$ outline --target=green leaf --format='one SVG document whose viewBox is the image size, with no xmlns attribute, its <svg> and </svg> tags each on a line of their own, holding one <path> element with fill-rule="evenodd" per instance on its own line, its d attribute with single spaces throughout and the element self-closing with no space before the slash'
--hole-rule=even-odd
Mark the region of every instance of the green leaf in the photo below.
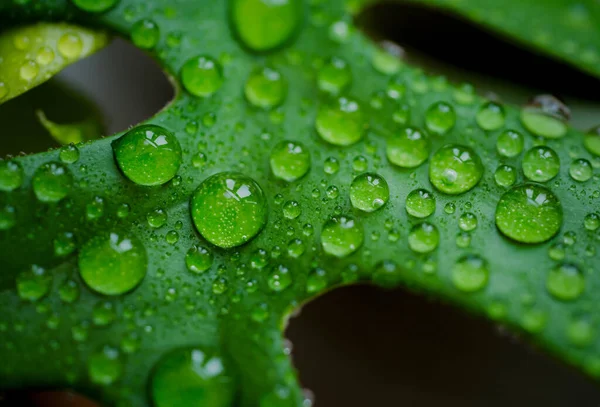
<svg viewBox="0 0 600 407">
<path fill-rule="evenodd" d="M 101 125 L 94 119 L 88 119 L 84 121 L 72 124 L 58 124 L 48 119 L 42 110 L 37 110 L 36 113 L 39 121 L 55 140 L 62 145 L 73 143 L 75 144 L 99 138 L 102 133 Z"/>
<path fill-rule="evenodd" d="M 0 387 L 71 386 L 106 403 L 128 406 L 158 405 L 249 406 L 300 406 L 302 395 L 281 334 L 292 312 L 313 297 L 343 284 L 370 282 L 386 287 L 401 285 L 445 300 L 521 332 L 556 356 L 596 377 L 600 375 L 599 307 L 595 292 L 598 281 L 600 161 L 596 135 L 584 135 L 561 122 L 559 105 L 546 97 L 524 110 L 483 100 L 468 87 L 456 88 L 441 77 L 430 77 L 387 54 L 354 29 L 344 1 L 312 2 L 297 10 L 295 2 L 271 3 L 271 11 L 251 7 L 263 1 L 181 0 L 175 3 L 165 0 L 104 0 L 106 13 L 88 13 L 61 0 L 46 0 L 35 5 L 0 6 L 0 21 L 50 18 L 104 27 L 145 45 L 182 89 L 167 108 L 123 138 L 119 135 L 79 145 L 77 161 L 56 150 L 3 162 L 0 167 L 0 262 L 0 330 L 5 339 L 0 350 Z M 287 27 L 277 28 L 260 19 L 281 14 Z M 267 31 L 260 32 L 231 24 L 258 24 Z M 237 8 L 259 11 L 244 18 Z M 269 36 L 270 28 L 286 35 Z"/>
</svg>

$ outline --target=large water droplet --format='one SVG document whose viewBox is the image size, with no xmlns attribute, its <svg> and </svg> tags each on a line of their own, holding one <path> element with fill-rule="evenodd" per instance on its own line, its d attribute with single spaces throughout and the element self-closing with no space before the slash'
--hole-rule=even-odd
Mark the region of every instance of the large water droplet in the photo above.
<svg viewBox="0 0 600 407">
<path fill-rule="evenodd" d="M 454 127 L 456 120 L 456 115 L 453 107 L 445 102 L 436 102 L 429 107 L 425 115 L 425 123 L 427 130 L 436 135 L 444 135 L 450 131 Z"/>
<path fill-rule="evenodd" d="M 66 197 L 69 193 L 73 184 L 73 177 L 70 171 L 63 164 L 55 162 L 51 162 L 42 165 L 35 171 L 32 182 L 33 190 L 38 200 L 45 202 L 57 202 Z"/>
<path fill-rule="evenodd" d="M 469 147 L 457 145 L 446 145 L 438 150 L 431 159 L 429 170 L 429 177 L 432 184 L 440 191 L 451 195 L 460 194 L 466 192 L 473 188 L 479 181 L 483 174 L 484 168 L 478 155 Z"/>
<path fill-rule="evenodd" d="M 105 295 L 118 295 L 126 293 L 136 287 L 142 280 L 146 274 L 148 261 L 145 248 L 142 243 L 137 237 L 114 231 L 98 235 L 89 240 L 82 248 L 79 254 L 78 261 L 81 277 L 89 287 L 95 291 Z"/>
<path fill-rule="evenodd" d="M 476 115 L 476 121 L 480 128 L 487 131 L 491 131 L 499 129 L 504 126 L 505 120 L 505 111 L 503 106 L 495 102 L 488 102 L 482 105 Z"/>
<path fill-rule="evenodd" d="M 182 162 L 182 154 L 181 147 L 176 137 L 170 132 L 162 127 L 154 125 L 142 125 L 133 129 L 112 143 L 114 154 L 118 165 L 128 179 L 140 185 L 151 186 L 164 184 L 175 176 Z"/>
<path fill-rule="evenodd" d="M 190 59 L 186 61 L 181 70 L 181 76 L 182 84 L 186 90 L 194 96 L 203 97 L 208 97 L 215 93 L 223 85 L 223 75 L 221 65 L 215 60 L 208 56 L 201 55 Z"/>
<path fill-rule="evenodd" d="M 570 112 L 567 106 L 555 97 L 550 95 L 539 95 L 532 99 L 530 103 L 521 110 L 521 121 L 525 128 L 535 135 L 553 139 L 561 137 L 565 135 L 568 129 L 567 122 L 570 116 Z"/>
<path fill-rule="evenodd" d="M 276 145 L 272 151 L 270 157 L 270 162 L 272 173 L 278 178 L 290 182 L 296 181 L 305 175 L 309 170 L 311 165 L 309 152 L 302 144 L 294 141 L 284 140 Z"/>
<path fill-rule="evenodd" d="M 427 138 L 423 132 L 416 128 L 412 127 L 406 127 L 388 138 L 386 144 L 386 154 L 389 161 L 398 166 L 405 168 L 413 168 L 419 166 L 428 158 L 429 152 L 429 144 Z"/>
<path fill-rule="evenodd" d="M 408 237 L 408 242 L 410 249 L 418 253 L 428 253 L 436 249 L 439 243 L 439 232 L 436 226 L 426 222 L 424 222 L 414 226 L 411 230 Z"/>
<path fill-rule="evenodd" d="M 154 406 L 159 407 L 201 406 L 206 407 L 232 407 L 236 396 L 235 378 L 229 373 L 222 357 L 214 351 L 196 348 L 174 350 L 159 361 L 153 371 L 150 388 Z"/>
<path fill-rule="evenodd" d="M 389 196 L 389 188 L 385 179 L 377 174 L 371 173 L 365 173 L 355 178 L 351 184 L 350 193 L 351 202 L 354 207 L 365 212 L 372 212 L 377 210 L 387 203 Z"/>
<path fill-rule="evenodd" d="M 326 104 L 321 106 L 318 111 L 315 125 L 318 133 L 322 139 L 332 144 L 342 146 L 347 146 L 356 143 L 362 138 L 364 126 L 365 125 L 362 111 L 358 102 L 344 97 L 341 97 L 330 104 Z"/>
<path fill-rule="evenodd" d="M 461 291 L 469 293 L 478 291 L 484 288 L 487 284 L 489 276 L 489 272 L 488 265 L 486 260 L 476 255 L 466 255 L 458 260 L 452 268 L 452 281 L 455 287 Z"/>
<path fill-rule="evenodd" d="M 22 185 L 24 176 L 22 167 L 17 161 L 5 160 L 0 160 L 0 191 L 4 191 L 9 192 L 14 190 Z"/>
<path fill-rule="evenodd" d="M 268 51 L 281 46 L 291 38 L 297 30 L 302 20 L 303 13 L 301 0 L 229 0 L 232 26 L 238 38 L 245 46 L 254 51 L 259 52 Z"/>
<path fill-rule="evenodd" d="M 418 218 L 425 218 L 431 215 L 435 210 L 436 206 L 436 202 L 435 198 L 432 193 L 424 189 L 416 189 L 409 193 L 406 199 L 406 210 L 409 214 Z"/>
<path fill-rule="evenodd" d="M 563 263 L 553 268 L 548 275 L 546 282 L 546 286 L 549 293 L 556 298 L 563 301 L 571 301 L 580 297 L 584 290 L 585 286 L 585 280 L 583 274 L 579 268 L 573 264 Z"/>
<path fill-rule="evenodd" d="M 527 151 L 523 157 L 522 164 L 524 175 L 529 179 L 536 182 L 546 182 L 557 176 L 560 169 L 560 163 L 559 158 L 556 152 L 550 148 L 545 146 L 536 146 Z"/>
<path fill-rule="evenodd" d="M 272 109 L 282 104 L 287 94 L 287 83 L 284 79 L 279 71 L 268 67 L 263 67 L 253 71 L 246 82 L 244 90 L 246 98 L 250 104 L 256 107 L 264 109 Z"/>
<path fill-rule="evenodd" d="M 216 246 L 227 248 L 238 246 L 249 241 L 257 235 L 265 225 L 267 217 L 267 203 L 262 189 L 253 179 L 242 174 L 230 172 L 222 172 L 214 175 L 203 181 L 193 194 L 191 205 L 192 218 L 197 229 L 204 238 Z"/>
<path fill-rule="evenodd" d="M 497 226 L 504 235 L 522 243 L 540 243 L 548 240 L 558 233 L 563 220 L 562 207 L 557 197 L 548 189 L 542 186 L 534 184 L 524 184 L 512 188 L 503 195 L 497 205 L 495 217 Z"/>
<path fill-rule="evenodd" d="M 340 258 L 348 256 L 358 250 L 361 246 L 364 240 L 364 234 L 362 225 L 355 220 L 347 216 L 340 216 L 332 218 L 325 223 L 321 233 L 321 242 L 324 251 L 329 254 Z"/>
<path fill-rule="evenodd" d="M 106 11 L 113 7 L 117 4 L 119 0 L 72 0 L 73 4 L 82 10 L 88 12 L 97 13 Z"/>
</svg>

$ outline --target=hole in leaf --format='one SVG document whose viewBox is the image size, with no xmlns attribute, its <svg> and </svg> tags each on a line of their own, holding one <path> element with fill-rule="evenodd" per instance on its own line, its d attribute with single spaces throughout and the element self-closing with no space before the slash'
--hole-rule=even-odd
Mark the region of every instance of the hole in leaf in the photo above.
<svg viewBox="0 0 600 407">
<path fill-rule="evenodd" d="M 406 52 L 404 58 L 409 64 L 419 66 L 429 73 L 446 75 L 453 83 L 467 82 L 475 85 L 482 96 L 490 92 L 500 96 L 502 101 L 523 106 L 533 95 L 544 93 L 554 94 L 565 100 L 573 112 L 572 125 L 585 130 L 598 124 L 597 112 L 600 107 L 600 80 L 556 59 L 544 55 L 525 45 L 518 44 L 512 39 L 497 33 L 445 11 L 407 2 L 389 3 L 383 2 L 366 8 L 357 18 L 356 24 L 368 35 L 376 41 L 388 40 L 400 45 Z"/>
<path fill-rule="evenodd" d="M 0 145 L 0 156 L 40 152 L 60 145 L 39 122 L 37 111 L 41 111 L 46 118 L 54 123 L 66 125 L 82 124 L 99 130 L 91 130 L 102 136 L 122 131 L 154 115 L 174 97 L 173 87 L 157 64 L 146 54 L 124 40 L 117 39 L 107 48 L 68 67 L 47 82 L 12 100 L 0 105 L 0 121 L 3 125 L 3 139 Z"/>
<path fill-rule="evenodd" d="M 470 407 L 493 406 L 594 406 L 600 398 L 600 390 L 578 373 L 520 344 L 512 337 L 500 334 L 487 323 L 446 305 L 435 303 L 406 291 L 386 291 L 370 286 L 351 286 L 334 290 L 307 304 L 299 316 L 291 320 L 286 334 L 293 344 L 292 356 L 300 376 L 301 384 L 315 392 L 315 407 L 411 406 L 415 407 L 444 406 Z"/>
<path fill-rule="evenodd" d="M 93 407 L 99 407 L 98 404 L 79 394 L 69 391 L 50 391 L 28 392 L 16 392 L 0 393 L 0 405 L 7 407 Z"/>
</svg>

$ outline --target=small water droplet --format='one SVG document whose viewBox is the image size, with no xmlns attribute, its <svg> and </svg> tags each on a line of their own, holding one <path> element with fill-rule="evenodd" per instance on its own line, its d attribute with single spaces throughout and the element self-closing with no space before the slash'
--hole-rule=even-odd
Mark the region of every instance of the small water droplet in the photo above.
<svg viewBox="0 0 600 407">
<path fill-rule="evenodd" d="M 38 200 L 49 203 L 60 201 L 68 195 L 71 190 L 73 183 L 73 177 L 71 173 L 62 163 L 54 162 L 49 162 L 38 167 L 33 176 L 32 184 L 33 190 Z"/>
<path fill-rule="evenodd" d="M 575 159 L 571 164 L 569 171 L 570 176 L 576 181 L 582 182 L 586 182 L 592 177 L 593 173 L 593 169 L 591 164 L 588 160 L 584 159 Z"/>
<path fill-rule="evenodd" d="M 584 225 L 587 230 L 593 231 L 597 230 L 600 226 L 600 215 L 597 214 L 599 213 L 590 213 L 585 216 L 584 221 Z"/>
<path fill-rule="evenodd" d="M 512 186 L 516 182 L 517 176 L 517 172 L 515 168 L 511 166 L 507 165 L 500 165 L 496 170 L 494 174 L 494 178 L 497 185 L 506 188 Z"/>
<path fill-rule="evenodd" d="M 417 167 L 423 163 L 428 158 L 429 152 L 429 145 L 426 135 L 420 130 L 413 127 L 405 127 L 387 139 L 386 146 L 386 154 L 389 161 L 398 166 L 405 168 L 412 168 Z"/>
<path fill-rule="evenodd" d="M 415 225 L 411 230 L 408 237 L 408 242 L 410 249 L 418 253 L 427 253 L 431 252 L 437 248 L 439 243 L 439 232 L 437 227 L 427 222 L 422 222 L 422 223 Z"/>
<path fill-rule="evenodd" d="M 319 109 L 315 123 L 318 134 L 324 140 L 332 144 L 340 146 L 347 146 L 358 142 L 363 136 L 363 132 L 365 124 L 362 111 L 358 102 L 344 97 L 342 97 L 329 104 L 324 104 Z"/>
<path fill-rule="evenodd" d="M 275 69 L 267 67 L 263 67 L 254 70 L 250 75 L 246 82 L 244 89 L 246 98 L 250 104 L 258 108 L 269 110 L 274 108 L 282 104 L 287 94 L 287 83 L 284 79 L 279 71 Z"/>
<path fill-rule="evenodd" d="M 349 64 L 344 60 L 337 57 L 333 57 L 318 71 L 317 81 L 319 89 L 329 94 L 336 96 L 342 93 L 350 86 L 352 79 L 352 73 Z"/>
<path fill-rule="evenodd" d="M 23 300 L 34 302 L 39 300 L 49 293 L 52 283 L 52 275 L 43 268 L 33 264 L 30 269 L 22 272 L 17 276 L 16 281 L 17 290 L 19 297 Z"/>
<path fill-rule="evenodd" d="M 406 199 L 406 211 L 411 215 L 418 218 L 425 218 L 431 215 L 435 210 L 436 206 L 436 202 L 435 198 L 432 193 L 424 189 L 415 189 L 409 193 Z"/>
<path fill-rule="evenodd" d="M 535 135 L 553 139 L 563 137 L 568 131 L 567 122 L 570 116 L 570 111 L 566 105 L 554 96 L 550 95 L 540 95 L 533 98 L 521 111 L 521 121 L 525 128 Z"/>
<path fill-rule="evenodd" d="M 470 231 L 474 230 L 477 226 L 478 222 L 477 218 L 473 213 L 467 212 L 462 215 L 459 219 L 458 223 L 461 230 L 466 231 Z"/>
<path fill-rule="evenodd" d="M 201 55 L 190 59 L 186 61 L 181 70 L 181 79 L 183 87 L 190 93 L 195 96 L 202 97 L 206 97 L 210 96 L 220 89 L 223 83 L 223 74 L 221 65 L 217 61 L 210 57 Z"/>
<path fill-rule="evenodd" d="M 430 161 L 429 174 L 430 181 L 436 188 L 442 192 L 453 195 L 466 192 L 473 188 L 479 182 L 483 175 L 483 166 L 479 157 L 471 148 L 458 145 L 446 145 L 435 152 Z"/>
<path fill-rule="evenodd" d="M 64 146 L 60 149 L 59 157 L 62 162 L 66 164 L 72 164 L 78 161 L 80 156 L 79 149 L 72 143 Z"/>
<path fill-rule="evenodd" d="M 57 48 L 60 54 L 64 57 L 68 59 L 76 59 L 82 54 L 83 50 L 83 42 L 80 36 L 76 33 L 66 33 L 61 36 L 57 42 Z"/>
<path fill-rule="evenodd" d="M 497 139 L 496 147 L 498 152 L 501 156 L 508 157 L 514 157 L 520 154 L 524 147 L 524 138 L 521 133 L 513 130 L 506 130 L 499 135 Z"/>
<path fill-rule="evenodd" d="M 354 207 L 365 212 L 372 212 L 378 210 L 386 204 L 389 198 L 389 188 L 385 179 L 377 174 L 371 173 L 366 173 L 356 177 L 353 181 L 350 188 L 350 199 L 353 206 Z"/>
<path fill-rule="evenodd" d="M 486 260 L 476 255 L 467 255 L 460 258 L 455 264 L 452 269 L 452 284 L 458 289 L 463 292 L 469 293 L 478 291 L 484 288 L 487 284 L 489 277 L 489 268 Z"/>
<path fill-rule="evenodd" d="M 505 112 L 504 108 L 501 104 L 494 102 L 489 101 L 482 105 L 476 115 L 476 121 L 480 128 L 487 131 L 491 131 L 499 129 L 504 126 L 505 122 Z"/>
<path fill-rule="evenodd" d="M 272 172 L 278 178 L 290 182 L 296 181 L 304 176 L 309 170 L 311 165 L 309 152 L 302 144 L 294 141 L 284 140 L 276 145 L 272 151 L 270 157 L 270 164 Z"/>
<path fill-rule="evenodd" d="M 529 179 L 536 182 L 545 182 L 550 180 L 558 174 L 560 167 L 560 162 L 558 156 L 555 151 L 548 147 L 544 146 L 536 146 L 526 152 L 522 162 L 523 171 L 525 176 Z"/>
<path fill-rule="evenodd" d="M 153 49 L 157 44 L 160 38 L 160 31 L 158 26 L 153 20 L 147 19 L 142 19 L 137 22 L 132 26 L 131 31 L 131 37 L 132 41 L 137 47 L 148 50 Z"/>
<path fill-rule="evenodd" d="M 427 130 L 436 135 L 442 136 L 446 134 L 454 127 L 456 120 L 456 115 L 453 107 L 445 102 L 436 102 L 429 107 L 425 115 L 425 123 Z"/>
<path fill-rule="evenodd" d="M 284 216 L 288 219 L 295 219 L 300 215 L 302 211 L 300 206 L 298 202 L 296 201 L 286 201 L 283 206 L 282 208 Z"/>
<path fill-rule="evenodd" d="M 275 292 L 279 292 L 284 290 L 289 287 L 292 283 L 292 276 L 290 270 L 286 267 L 282 265 L 279 265 L 271 272 L 268 278 L 267 282 L 270 289 Z"/>
<path fill-rule="evenodd" d="M 168 217 L 167 213 L 161 208 L 156 208 L 147 214 L 146 219 L 149 226 L 156 229 L 161 227 L 165 225 L 167 221 Z"/>
<path fill-rule="evenodd" d="M 584 276 L 579 268 L 573 264 L 563 263 L 553 268 L 548 275 L 546 282 L 546 288 L 551 295 L 557 299 L 564 301 L 571 301 L 580 297 L 584 290 L 585 286 Z"/>
<path fill-rule="evenodd" d="M 22 167 L 17 161 L 7 160 L 0 160 L 0 191 L 10 192 L 18 188 L 22 185 L 24 176 Z"/>
<path fill-rule="evenodd" d="M 340 258 L 348 256 L 358 250 L 361 246 L 364 240 L 364 234 L 362 225 L 352 218 L 347 216 L 340 216 L 329 219 L 324 225 L 321 234 L 321 242 L 323 249 L 327 254 Z"/>
<path fill-rule="evenodd" d="M 102 350 L 91 355 L 88 362 L 88 374 L 91 381 L 93 383 L 107 386 L 112 384 L 120 378 L 123 372 L 123 367 L 118 350 L 107 346 L 105 346 Z"/>
</svg>

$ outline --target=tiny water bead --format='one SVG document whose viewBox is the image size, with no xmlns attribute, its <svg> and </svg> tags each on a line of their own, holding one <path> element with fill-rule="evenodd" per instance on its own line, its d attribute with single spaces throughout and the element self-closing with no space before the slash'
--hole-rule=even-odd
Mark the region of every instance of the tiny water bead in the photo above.
<svg viewBox="0 0 600 407">
<path fill-rule="evenodd" d="M 7 230 L 13 227 L 16 223 L 16 210 L 13 206 L 9 205 L 5 205 L 2 207 L 0 207 L 0 230 Z"/>
<path fill-rule="evenodd" d="M 33 176 L 32 183 L 33 190 L 38 200 L 48 203 L 58 202 L 67 196 L 71 191 L 73 184 L 73 177 L 70 171 L 62 163 L 54 162 L 50 162 L 40 166 L 35 172 Z"/>
<path fill-rule="evenodd" d="M 262 189 L 253 179 L 242 174 L 233 172 L 223 172 L 211 176 L 203 181 L 193 194 L 191 204 L 191 212 L 193 221 L 197 229 L 203 237 L 211 243 L 222 248 L 229 248 L 241 245 L 251 240 L 263 229 L 267 219 L 267 203 Z"/>
<path fill-rule="evenodd" d="M 557 234 L 561 227 L 563 218 L 562 207 L 559 200 L 549 189 L 537 184 L 524 184 L 514 187 L 502 195 L 496 208 L 495 218 L 497 227 L 506 236 L 516 241 L 523 243 L 537 244 L 548 240 Z"/>
<path fill-rule="evenodd" d="M 296 201 L 286 201 L 283 206 L 282 208 L 283 212 L 283 215 L 288 219 L 295 219 L 300 215 L 302 211 L 300 206 L 298 202 Z"/>
<path fill-rule="evenodd" d="M 504 126 L 505 122 L 505 118 L 506 114 L 503 106 L 498 103 L 490 101 L 481 106 L 479 110 L 476 115 L 476 122 L 480 128 L 487 131 L 491 131 L 499 129 Z"/>
<path fill-rule="evenodd" d="M 555 97 L 550 95 L 539 95 L 532 99 L 530 103 L 521 110 L 521 121 L 524 127 L 533 134 L 547 138 L 554 139 L 562 137 L 566 134 L 568 129 L 567 122 L 570 116 L 570 112 L 568 108 L 565 104 Z"/>
<path fill-rule="evenodd" d="M 431 215 L 435 211 L 436 207 L 436 201 L 434 196 L 431 192 L 424 189 L 416 189 L 409 193 L 406 199 L 406 209 L 407 213 L 414 217 L 421 218 L 425 218 Z"/>
<path fill-rule="evenodd" d="M 580 297 L 585 288 L 585 280 L 582 272 L 575 264 L 563 263 L 553 268 L 548 275 L 546 282 L 546 288 L 551 295 L 557 299 L 564 301 L 571 301 Z"/>
<path fill-rule="evenodd" d="M 320 90 L 329 94 L 336 96 L 345 91 L 350 85 L 352 81 L 352 73 L 349 64 L 343 59 L 336 57 L 334 57 L 319 70 L 317 78 L 317 83 Z"/>
<path fill-rule="evenodd" d="M 220 89 L 223 83 L 223 74 L 221 65 L 215 60 L 209 56 L 201 55 L 192 58 L 186 61 L 181 70 L 181 78 L 182 84 L 187 91 L 193 95 L 199 97 L 206 97 L 210 96 Z"/>
<path fill-rule="evenodd" d="M 575 159 L 571 164 L 569 170 L 570 175 L 575 181 L 584 182 L 588 181 L 592 177 L 593 173 L 593 169 L 591 164 L 588 160 L 584 159 Z"/>
<path fill-rule="evenodd" d="M 405 127 L 387 139 L 386 144 L 386 154 L 388 159 L 391 163 L 404 168 L 414 168 L 419 166 L 428 158 L 429 152 L 429 143 L 424 133 L 419 129 L 412 127 Z"/>
<path fill-rule="evenodd" d="M 18 188 L 22 185 L 24 176 L 23 170 L 21 165 L 17 161 L 7 160 L 0 160 L 0 191 L 10 192 Z"/>
<path fill-rule="evenodd" d="M 80 36 L 76 33 L 67 33 L 62 35 L 57 42 L 57 48 L 60 54 L 64 57 L 68 59 L 76 59 L 82 54 L 83 50 L 83 42 Z"/>
<path fill-rule="evenodd" d="M 437 248 L 439 243 L 439 232 L 436 226 L 426 222 L 424 222 L 414 226 L 411 230 L 408 237 L 408 243 L 411 250 L 418 253 L 427 253 L 431 252 Z"/>
<path fill-rule="evenodd" d="M 344 97 L 340 97 L 331 103 L 322 105 L 318 111 L 315 124 L 317 132 L 322 139 L 329 143 L 340 146 L 346 146 L 351 145 L 359 141 L 363 136 L 363 132 L 365 124 L 364 120 L 363 113 L 358 102 Z"/>
<path fill-rule="evenodd" d="M 54 250 L 54 254 L 59 257 L 63 257 L 68 255 L 72 253 L 76 248 L 76 240 L 74 234 L 70 232 L 63 232 L 59 233 L 53 241 Z"/>
<path fill-rule="evenodd" d="M 298 29 L 303 19 L 303 8 L 301 0 L 229 0 L 229 7 L 231 18 L 232 28 L 243 45 L 255 52 L 265 52 L 280 47 L 290 39 Z"/>
<path fill-rule="evenodd" d="M 473 213 L 467 212 L 462 215 L 459 219 L 458 224 L 459 224 L 459 228 L 464 231 L 470 231 L 474 230 L 477 226 L 478 222 L 477 218 Z"/>
<path fill-rule="evenodd" d="M 372 212 L 377 210 L 387 203 L 389 196 L 389 188 L 385 179 L 377 174 L 371 173 L 366 173 L 356 177 L 352 182 L 350 189 L 350 199 L 353 206 L 354 207 L 365 212 Z"/>
<path fill-rule="evenodd" d="M 84 244 L 79 254 L 78 263 L 81 277 L 92 290 L 105 295 L 121 295 L 135 288 L 146 275 L 148 261 L 145 248 L 142 243 L 137 237 L 120 232 L 113 232 L 97 235 Z"/>
<path fill-rule="evenodd" d="M 550 148 L 545 146 L 536 146 L 527 151 L 524 156 L 522 162 L 523 173 L 529 180 L 537 182 L 546 182 L 557 176 L 560 169 L 560 163 L 559 158 L 556 152 Z"/>
<path fill-rule="evenodd" d="M 470 190 L 479 182 L 483 175 L 484 168 L 478 155 L 469 147 L 458 145 L 446 145 L 435 152 L 430 161 L 429 174 L 430 181 L 439 191 L 452 195 L 460 194 Z"/>
<path fill-rule="evenodd" d="M 502 156 L 511 158 L 516 156 L 520 154 L 523 150 L 524 146 L 524 138 L 522 134 L 516 131 L 512 130 L 506 130 L 499 135 L 497 139 L 496 146 L 498 153 Z"/>
<path fill-rule="evenodd" d="M 195 406 L 218 407 L 232 407 L 237 393 L 235 377 L 228 371 L 223 358 L 216 352 L 208 349 L 194 348 L 177 349 L 161 359 L 153 370 L 150 387 L 150 391 L 154 407 Z"/>
<path fill-rule="evenodd" d="M 60 161 L 66 164 L 72 164 L 78 161 L 80 156 L 79 150 L 73 143 L 61 147 L 59 154 Z"/>
<path fill-rule="evenodd" d="M 584 228 L 590 231 L 594 231 L 597 230 L 600 226 L 600 215 L 597 213 L 590 213 L 585 216 L 584 221 Z"/>
<path fill-rule="evenodd" d="M 158 208 L 153 210 L 147 214 L 146 218 L 148 225 L 152 228 L 159 228 L 165 225 L 167 221 L 168 217 L 167 213 L 161 208 Z"/>
<path fill-rule="evenodd" d="M 517 172 L 515 168 L 511 166 L 507 165 L 500 165 L 496 170 L 494 174 L 494 179 L 497 185 L 506 188 L 512 186 L 516 182 L 517 176 Z"/>
<path fill-rule="evenodd" d="M 427 130 L 436 135 L 445 135 L 454 127 L 456 120 L 456 115 L 453 107 L 449 104 L 445 102 L 436 102 L 429 107 L 425 115 L 425 123 Z"/>
<path fill-rule="evenodd" d="M 298 180 L 308 173 L 311 163 L 310 154 L 304 145 L 298 142 L 288 140 L 284 140 L 276 145 L 273 149 L 270 156 L 270 163 L 271 169 L 276 178 L 291 182 Z"/>
<path fill-rule="evenodd" d="M 171 132 L 161 126 L 153 125 L 142 125 L 133 129 L 112 143 L 115 158 L 119 167 L 126 177 L 137 184 L 147 186 L 161 185 L 172 179 L 176 174 L 182 162 L 182 151 L 178 140 Z"/>
<path fill-rule="evenodd" d="M 93 383 L 107 386 L 112 384 L 120 378 L 123 372 L 123 365 L 118 350 L 109 346 L 105 346 L 102 350 L 91 355 L 88 362 L 88 374 L 91 381 Z"/>
<path fill-rule="evenodd" d="M 267 67 L 263 67 L 254 70 L 247 79 L 244 89 L 246 98 L 250 104 L 258 108 L 267 110 L 272 109 L 282 104 L 287 94 L 287 83 L 278 70 Z"/>
<path fill-rule="evenodd" d="M 110 9 L 116 5 L 120 0 L 71 0 L 75 6 L 84 11 L 94 13 L 104 12 Z"/>
<path fill-rule="evenodd" d="M 52 275 L 43 268 L 33 264 L 30 269 L 22 272 L 18 275 L 16 279 L 17 293 L 22 300 L 33 302 L 38 301 L 49 293 L 52 283 Z"/>
<path fill-rule="evenodd" d="M 213 263 L 214 256 L 208 249 L 202 246 L 194 245 L 188 251 L 185 258 L 186 265 L 188 270 L 193 273 L 200 274 L 205 272 L 210 269 Z"/>
<path fill-rule="evenodd" d="M 452 269 L 452 283 L 457 289 L 463 292 L 470 293 L 478 291 L 484 288 L 487 284 L 489 277 L 489 267 L 486 260 L 477 255 L 467 255 L 460 258 L 455 264 Z"/>
<path fill-rule="evenodd" d="M 360 248 L 364 240 L 364 234 L 362 225 L 357 221 L 350 217 L 346 216 L 340 216 L 329 219 L 324 225 L 321 234 L 321 242 L 323 249 L 327 254 L 340 258 L 346 257 L 355 252 Z"/>
<path fill-rule="evenodd" d="M 153 49 L 157 44 L 160 38 L 160 31 L 158 26 L 153 20 L 147 19 L 142 19 L 137 22 L 132 26 L 131 31 L 131 38 L 133 43 L 140 48 L 148 50 Z"/>
</svg>

